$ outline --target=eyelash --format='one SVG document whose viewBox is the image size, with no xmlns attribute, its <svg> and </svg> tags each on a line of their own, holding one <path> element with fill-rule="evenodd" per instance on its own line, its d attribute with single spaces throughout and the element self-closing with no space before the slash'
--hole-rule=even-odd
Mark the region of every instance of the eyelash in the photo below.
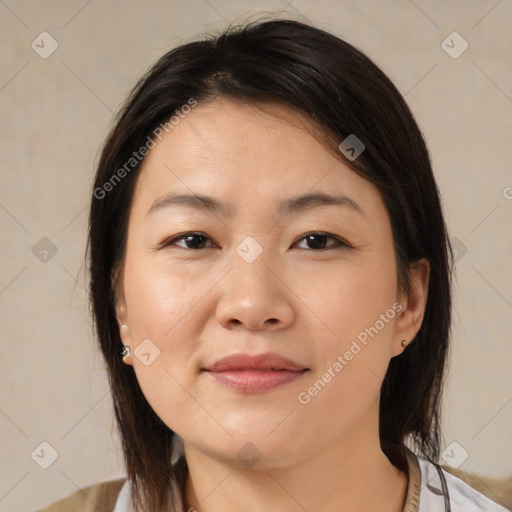
<svg viewBox="0 0 512 512">
<path fill-rule="evenodd" d="M 335 240 L 336 244 L 320 249 L 308 249 L 317 252 L 322 252 L 322 251 L 338 249 L 345 247 L 351 247 L 349 244 L 339 237 L 326 232 L 308 232 L 296 241 L 294 245 L 298 242 L 306 239 L 312 236 L 320 236 L 330 238 Z M 166 240 L 157 246 L 160 249 L 170 247 L 176 243 L 176 242 L 191 236 L 203 237 L 209 239 L 207 236 L 199 232 L 187 232 Z M 196 249 L 178 246 L 176 246 L 188 250 L 202 250 L 200 249 Z M 216 247 L 207 247 L 202 249 L 214 248 Z"/>
</svg>

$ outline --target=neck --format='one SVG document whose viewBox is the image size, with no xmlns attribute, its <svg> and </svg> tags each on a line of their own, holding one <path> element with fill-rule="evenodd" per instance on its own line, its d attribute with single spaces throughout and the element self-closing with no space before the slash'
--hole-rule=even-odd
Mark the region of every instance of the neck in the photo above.
<svg viewBox="0 0 512 512">
<path fill-rule="evenodd" d="M 187 511 L 192 508 L 202 512 L 233 512 L 241 510 L 252 512 L 270 510 L 286 512 L 291 511 L 326 512 L 378 510 L 382 512 L 399 512 L 403 510 L 407 491 L 407 476 L 392 465 L 382 451 L 374 426 L 370 429 L 359 426 L 354 433 L 328 445 L 324 445 L 311 457 L 304 457 L 298 462 L 287 467 L 241 468 L 204 454 L 185 442 L 184 447 L 189 473 L 186 485 Z"/>
</svg>

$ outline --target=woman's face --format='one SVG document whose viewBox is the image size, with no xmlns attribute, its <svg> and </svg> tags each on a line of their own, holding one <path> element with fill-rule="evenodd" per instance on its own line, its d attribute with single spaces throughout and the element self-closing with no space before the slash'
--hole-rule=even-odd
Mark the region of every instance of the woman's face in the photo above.
<svg viewBox="0 0 512 512">
<path fill-rule="evenodd" d="M 146 156 L 137 184 L 130 214 L 124 271 L 121 282 L 118 314 L 123 342 L 131 347 L 132 355 L 124 360 L 133 366 L 144 395 L 158 416 L 192 448 L 217 459 L 240 465 L 258 462 L 261 467 L 282 467 L 362 436 L 377 435 L 379 392 L 390 358 L 402 352 L 401 339 L 411 340 L 420 326 L 422 316 L 409 313 L 407 297 L 399 297 L 390 219 L 377 189 L 329 153 L 305 128 L 304 119 L 282 107 L 275 107 L 282 117 L 239 103 L 225 100 L 198 106 L 185 116 Z M 274 356 L 272 367 L 264 370 L 249 363 L 205 371 L 223 357 L 238 355 L 257 356 L 271 353 L 293 361 L 298 368 L 285 370 Z M 340 197 L 339 203 L 319 199 L 318 194 Z M 177 194 L 190 196 L 189 200 L 171 200 Z"/>
</svg>

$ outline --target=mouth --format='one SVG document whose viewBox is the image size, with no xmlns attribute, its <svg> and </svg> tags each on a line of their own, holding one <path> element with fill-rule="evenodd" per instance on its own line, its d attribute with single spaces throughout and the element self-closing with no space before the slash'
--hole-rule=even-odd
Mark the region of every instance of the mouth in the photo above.
<svg viewBox="0 0 512 512">
<path fill-rule="evenodd" d="M 202 369 L 218 383 L 239 392 L 248 393 L 264 393 L 295 381 L 303 376 L 309 369 L 287 358 L 274 354 L 264 354 L 253 356 L 246 354 L 236 354 L 220 359 L 212 365 Z"/>
</svg>

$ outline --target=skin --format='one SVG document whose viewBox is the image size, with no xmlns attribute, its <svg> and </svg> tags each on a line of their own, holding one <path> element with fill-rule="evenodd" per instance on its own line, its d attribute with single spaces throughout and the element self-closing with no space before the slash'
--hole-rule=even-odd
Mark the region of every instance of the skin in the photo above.
<svg viewBox="0 0 512 512">
<path fill-rule="evenodd" d="M 122 340 L 133 351 L 123 362 L 132 365 L 147 400 L 167 426 L 182 437 L 190 474 L 186 488 L 187 506 L 206 512 L 279 510 L 284 511 L 401 511 L 407 491 L 407 475 L 395 468 L 381 451 L 378 432 L 379 389 L 391 358 L 402 354 L 401 340 L 411 341 L 421 326 L 427 297 L 428 262 L 421 260 L 412 268 L 410 296 L 399 293 L 390 220 L 377 188 L 347 167 L 321 144 L 304 117 L 280 105 L 261 108 L 225 99 L 197 106 L 150 152 L 143 163 L 130 213 L 125 263 L 119 286 L 118 318 Z M 224 356 L 241 352 L 253 354 L 275 352 L 311 369 L 298 380 L 263 394 L 245 394 L 225 387 L 200 370 Z M 370 327 L 398 301 L 402 308 L 306 406 L 296 398 L 318 380 L 365 328 Z M 349 197 L 361 207 L 363 214 L 346 206 L 326 205 L 278 216 L 274 205 L 287 198 L 310 192 L 340 193 Z M 162 196 L 170 192 L 206 194 L 230 205 L 232 217 L 175 205 L 148 212 Z M 237 246 L 250 235 L 264 250 L 254 262 L 248 263 L 236 251 Z M 145 338 L 159 348 L 160 355 L 147 367 L 133 352 Z M 247 467 L 236 453 L 249 442 L 262 454 L 256 465 Z M 206 238 L 178 241 L 159 249 L 161 242 L 190 231 L 202 233 Z M 314 238 L 323 250 L 303 237 L 312 232 L 326 232 L 349 243 L 337 248 L 336 238 Z"/>
</svg>

